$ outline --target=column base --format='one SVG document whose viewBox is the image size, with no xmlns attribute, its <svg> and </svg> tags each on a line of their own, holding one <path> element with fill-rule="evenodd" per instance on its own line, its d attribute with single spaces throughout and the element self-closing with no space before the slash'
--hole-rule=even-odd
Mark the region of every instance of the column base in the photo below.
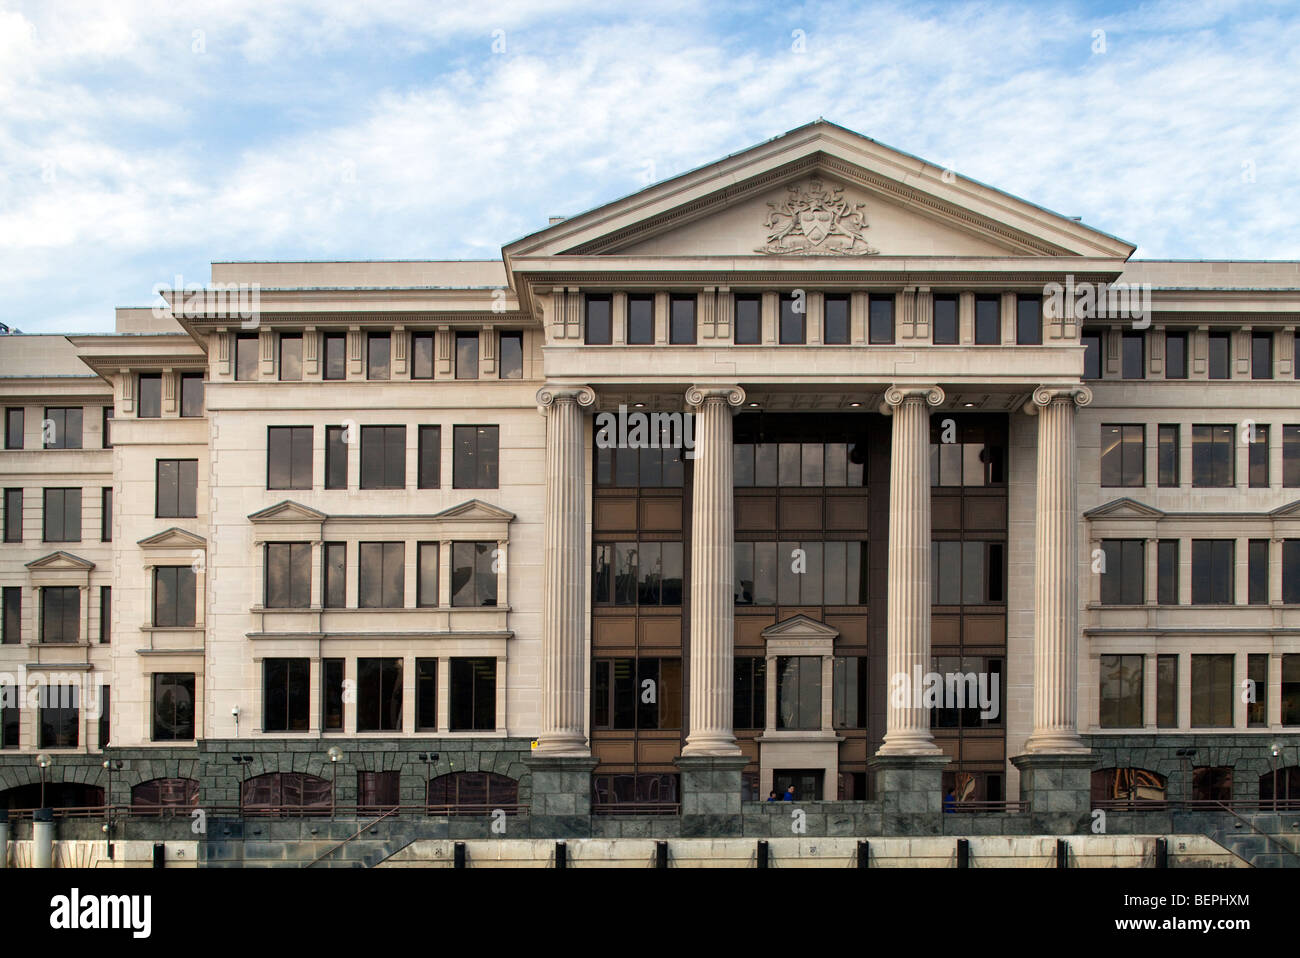
<svg viewBox="0 0 1300 958">
<path fill-rule="evenodd" d="M 596 759 L 588 757 L 534 755 L 524 760 L 531 772 L 532 794 L 529 819 L 532 837 L 541 838 L 589 837 L 591 831 L 591 800 L 592 790 L 591 775 L 598 763 Z"/>
<path fill-rule="evenodd" d="M 867 762 L 875 777 L 875 793 L 882 809 L 882 833 L 887 835 L 938 834 L 942 833 L 942 769 L 951 761 L 947 755 L 882 755 L 878 753 Z"/>
<path fill-rule="evenodd" d="M 743 835 L 742 796 L 742 771 L 752 761 L 743 754 L 724 756 L 681 755 L 675 762 L 681 772 L 681 837 L 715 837 L 738 836 Z"/>
<path fill-rule="evenodd" d="M 1073 753 L 1051 754 L 1032 753 L 1011 757 L 1011 763 L 1020 771 L 1020 800 L 1025 803 L 1037 831 L 1049 834 L 1073 834 L 1087 831 L 1091 816 L 1091 772 L 1094 761 L 1091 752 Z"/>
</svg>

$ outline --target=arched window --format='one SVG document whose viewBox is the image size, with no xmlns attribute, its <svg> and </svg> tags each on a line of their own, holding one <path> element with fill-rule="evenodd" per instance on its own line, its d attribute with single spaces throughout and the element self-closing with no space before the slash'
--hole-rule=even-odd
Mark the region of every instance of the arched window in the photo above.
<svg viewBox="0 0 1300 958">
<path fill-rule="evenodd" d="M 44 787 L 44 807 L 56 809 L 69 808 L 103 808 L 105 800 L 105 793 L 102 787 L 77 783 L 47 782 Z M 41 807 L 41 784 L 37 782 L 0 791 L 0 808 L 15 809 L 32 809 Z"/>
<path fill-rule="evenodd" d="M 1143 768 L 1122 767 L 1093 770 L 1091 778 L 1091 796 L 1093 804 L 1133 802 L 1164 802 L 1166 798 L 1167 777 Z"/>
<path fill-rule="evenodd" d="M 1259 780 L 1259 794 L 1262 802 L 1272 802 L 1276 796 L 1279 806 L 1287 802 L 1289 807 L 1300 807 L 1300 766 L 1279 767 L 1275 773 L 1271 770 L 1262 774 Z M 1273 787 L 1276 780 L 1276 795 Z"/>
<path fill-rule="evenodd" d="M 244 782 L 241 791 L 244 814 L 328 815 L 332 807 L 332 787 L 330 781 L 303 773 L 277 772 L 255 776 Z"/>
<path fill-rule="evenodd" d="M 518 782 L 500 774 L 485 772 L 457 772 L 440 776 L 429 781 L 427 793 L 427 803 L 430 809 L 446 814 L 486 814 L 499 807 L 511 815 L 516 810 L 518 799 Z"/>
<path fill-rule="evenodd" d="M 178 810 L 188 811 L 198 807 L 199 797 L 199 784 L 197 780 L 186 778 L 159 778 L 140 783 L 132 787 L 131 794 L 132 814 L 138 815 L 164 814 Z"/>
</svg>

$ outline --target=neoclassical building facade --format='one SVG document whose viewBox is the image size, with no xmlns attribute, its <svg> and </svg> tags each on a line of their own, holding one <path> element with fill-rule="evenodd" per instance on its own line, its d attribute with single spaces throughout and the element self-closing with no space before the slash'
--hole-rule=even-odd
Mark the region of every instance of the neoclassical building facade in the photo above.
<svg viewBox="0 0 1300 958">
<path fill-rule="evenodd" d="M 493 262 L 213 263 L 209 290 L 165 290 L 166 308 L 119 309 L 115 334 L 0 337 L 0 405 L 4 405 L 0 806 L 298 810 L 416 805 L 445 814 L 505 808 L 556 834 L 582 834 L 604 815 L 675 815 L 701 833 L 726 833 L 771 792 L 922 818 L 952 807 L 1001 815 L 1051 813 L 1069 831 L 1098 807 L 1300 799 L 1300 405 L 1296 382 L 1300 263 L 1132 260 L 1133 245 L 822 120 L 511 242 Z"/>
</svg>

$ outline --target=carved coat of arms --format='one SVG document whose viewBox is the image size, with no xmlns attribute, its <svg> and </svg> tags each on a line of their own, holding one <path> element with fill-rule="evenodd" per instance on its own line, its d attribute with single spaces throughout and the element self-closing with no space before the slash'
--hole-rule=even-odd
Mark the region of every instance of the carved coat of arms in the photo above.
<svg viewBox="0 0 1300 958">
<path fill-rule="evenodd" d="M 843 187 L 827 187 L 819 179 L 811 179 L 806 187 L 788 186 L 789 194 L 781 204 L 769 203 L 770 212 L 764 225 L 769 231 L 766 242 L 757 252 L 779 254 L 831 255 L 866 255 L 880 252 L 868 243 L 864 232 L 867 227 L 863 203 L 852 203 L 843 197 Z"/>
</svg>

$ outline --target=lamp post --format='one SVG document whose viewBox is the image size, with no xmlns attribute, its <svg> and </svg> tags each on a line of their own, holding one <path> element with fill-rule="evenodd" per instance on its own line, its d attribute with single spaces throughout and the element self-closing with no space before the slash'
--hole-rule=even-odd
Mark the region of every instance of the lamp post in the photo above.
<svg viewBox="0 0 1300 958">
<path fill-rule="evenodd" d="M 239 803 L 242 821 L 244 815 L 244 808 L 245 800 L 244 789 L 247 779 L 247 770 L 253 761 L 254 756 L 240 754 L 231 756 L 231 761 L 240 766 L 241 771 L 240 776 L 241 783 Z"/>
<path fill-rule="evenodd" d="M 101 765 L 107 771 L 106 803 L 105 801 L 106 817 L 104 831 L 107 833 L 111 827 L 113 820 L 112 812 L 113 808 L 113 795 L 112 791 L 113 773 L 115 769 L 120 771 L 124 766 L 124 761 L 109 759 L 107 750 L 109 746 L 106 742 L 104 746 L 105 758 Z"/>
<path fill-rule="evenodd" d="M 45 809 L 45 797 L 46 769 L 53 765 L 54 759 L 49 753 L 39 753 L 36 758 L 36 763 L 41 771 L 40 808 Z"/>
<path fill-rule="evenodd" d="M 1270 753 L 1272 773 L 1272 794 L 1273 810 L 1276 811 L 1278 807 L 1278 759 L 1281 749 L 1280 745 L 1276 744 L 1271 745 Z"/>
<path fill-rule="evenodd" d="M 327 751 L 327 755 L 331 762 L 332 773 L 331 792 L 331 820 L 334 820 L 336 811 L 337 799 L 336 791 L 337 777 L 337 764 L 344 756 L 343 751 L 337 746 L 333 746 Z"/>
<path fill-rule="evenodd" d="M 426 765 L 426 785 L 424 803 L 427 815 L 430 805 L 429 794 L 429 790 L 431 778 L 430 766 L 437 763 L 439 759 L 439 753 L 420 753 L 418 757 Z"/>
</svg>

